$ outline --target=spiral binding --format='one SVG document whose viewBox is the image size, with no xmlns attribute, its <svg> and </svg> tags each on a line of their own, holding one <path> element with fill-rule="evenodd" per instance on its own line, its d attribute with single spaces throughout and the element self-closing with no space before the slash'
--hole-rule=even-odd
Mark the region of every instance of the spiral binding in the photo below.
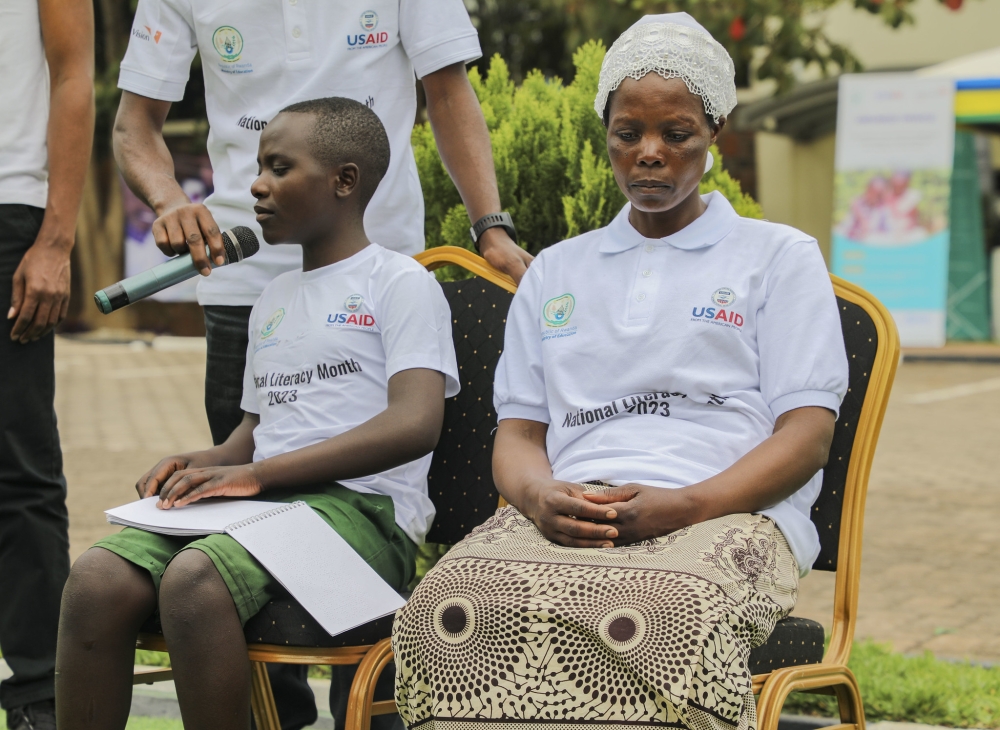
<svg viewBox="0 0 1000 730">
<path fill-rule="evenodd" d="M 234 531 L 238 529 L 299 507 L 309 507 L 304 501 L 299 500 L 292 503 L 283 505 L 279 507 L 266 511 L 232 524 L 228 525 L 225 529 L 226 532 Z"/>
</svg>

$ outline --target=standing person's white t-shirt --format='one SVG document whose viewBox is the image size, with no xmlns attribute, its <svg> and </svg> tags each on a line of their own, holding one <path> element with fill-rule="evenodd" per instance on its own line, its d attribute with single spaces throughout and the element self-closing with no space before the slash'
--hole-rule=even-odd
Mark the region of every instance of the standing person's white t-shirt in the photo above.
<svg viewBox="0 0 1000 730">
<path fill-rule="evenodd" d="M 260 415 L 260 422 L 254 431 L 254 462 L 316 444 L 357 427 L 387 409 L 387 380 L 400 371 L 416 368 L 436 370 L 446 375 L 445 397 L 456 396 L 460 388 L 452 335 L 450 308 L 436 279 L 413 259 L 372 244 L 346 260 L 308 272 L 297 270 L 280 275 L 266 287 L 250 315 L 242 410 Z M 359 492 L 390 496 L 394 502 L 396 523 L 419 545 L 430 527 L 436 510 L 427 495 L 427 476 L 432 456 L 427 456 L 374 475 L 339 482 Z"/>
<path fill-rule="evenodd" d="M 365 0 L 364 4 L 326 0 L 139 0 L 128 49 L 121 66 L 119 88 L 150 98 L 166 101 L 181 101 L 194 55 L 200 52 L 210 130 L 207 145 L 213 169 L 215 191 L 205 202 L 222 229 L 244 224 L 259 234 L 262 250 L 237 266 L 221 268 L 199 282 L 198 300 L 203 305 L 252 305 L 268 282 L 280 273 L 301 267 L 301 250 L 295 246 L 271 246 L 264 243 L 255 219 L 250 186 L 257 174 L 256 158 L 260 131 L 283 107 L 295 102 L 331 96 L 347 97 L 366 104 L 376 112 L 387 130 L 391 152 L 390 166 L 365 213 L 365 228 L 370 240 L 391 241 L 393 249 L 411 256 L 424 248 L 423 199 L 410 139 L 416 112 L 415 74 L 419 78 L 452 64 L 471 61 L 481 56 L 480 42 L 461 0 Z"/>
<path fill-rule="evenodd" d="M 37 0 L 5 0 L 0 16 L 0 70 L 4 74 L 0 86 L 0 204 L 22 204 L 44 209 L 47 204 L 48 184 L 47 129 L 49 113 L 49 75 L 43 41 Z"/>
<path fill-rule="evenodd" d="M 839 315 L 831 282 L 815 239 L 788 226 L 739 217 L 721 193 L 703 196 L 708 209 L 685 229 L 662 239 L 645 239 L 628 221 L 628 203 L 609 226 L 556 244 L 538 255 L 522 281 L 509 310 L 504 347 L 495 378 L 495 403 L 499 419 L 517 418 L 547 423 L 547 451 L 555 479 L 573 482 L 603 481 L 617 485 L 633 482 L 672 489 L 697 483 L 723 471 L 770 436 L 777 418 L 789 410 L 811 405 L 837 412 L 847 390 L 848 367 Z M 789 498 L 760 512 L 777 522 L 803 572 L 807 572 L 819 553 L 819 537 L 808 514 L 822 487 L 820 472 Z"/>
</svg>

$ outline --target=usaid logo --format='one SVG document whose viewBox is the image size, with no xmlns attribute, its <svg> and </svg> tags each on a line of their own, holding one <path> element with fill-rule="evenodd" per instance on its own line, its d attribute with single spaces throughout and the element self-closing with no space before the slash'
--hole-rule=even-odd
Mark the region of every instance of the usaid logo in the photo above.
<svg viewBox="0 0 1000 730">
<path fill-rule="evenodd" d="M 716 290 L 712 296 L 712 301 L 720 307 L 726 307 L 732 305 L 736 300 L 736 296 L 732 289 L 724 287 Z"/>
<path fill-rule="evenodd" d="M 737 298 L 735 293 L 730 287 L 723 287 L 716 290 L 711 296 L 711 301 L 717 306 L 713 307 L 692 307 L 692 321 L 709 321 L 713 324 L 722 325 L 739 330 L 745 322 L 741 314 L 727 308 L 733 305 Z"/>
</svg>

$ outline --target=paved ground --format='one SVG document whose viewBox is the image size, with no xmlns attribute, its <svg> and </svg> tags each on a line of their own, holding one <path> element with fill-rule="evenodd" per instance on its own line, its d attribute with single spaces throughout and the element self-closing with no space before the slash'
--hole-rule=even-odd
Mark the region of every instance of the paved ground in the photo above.
<svg viewBox="0 0 1000 730">
<path fill-rule="evenodd" d="M 1000 551 L 1000 450 L 1000 364 L 919 363 L 901 365 L 874 466 L 868 500 L 858 636 L 891 642 L 897 650 L 910 653 L 930 650 L 939 656 L 1000 662 L 1000 633 L 995 631 L 1000 579 L 995 557 Z M 102 511 L 134 498 L 134 480 L 164 455 L 211 445 L 203 405 L 204 341 L 161 338 L 146 344 L 93 344 L 61 339 L 57 343 L 57 407 L 65 454 L 71 521 L 71 548 L 74 559 L 98 538 L 113 531 L 104 521 Z M 813 573 L 802 582 L 798 613 L 830 625 L 833 585 L 832 574 Z"/>
</svg>

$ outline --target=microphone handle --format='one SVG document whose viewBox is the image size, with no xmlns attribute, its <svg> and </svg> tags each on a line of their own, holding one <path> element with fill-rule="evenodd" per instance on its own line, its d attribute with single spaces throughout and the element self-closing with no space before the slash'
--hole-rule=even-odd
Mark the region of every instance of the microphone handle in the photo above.
<svg viewBox="0 0 1000 730">
<path fill-rule="evenodd" d="M 198 270 L 193 267 L 190 252 L 160 264 L 148 270 L 127 278 L 95 293 L 95 300 L 102 313 L 107 314 L 176 284 L 198 275 Z M 213 261 L 212 267 L 217 268 Z"/>
</svg>

